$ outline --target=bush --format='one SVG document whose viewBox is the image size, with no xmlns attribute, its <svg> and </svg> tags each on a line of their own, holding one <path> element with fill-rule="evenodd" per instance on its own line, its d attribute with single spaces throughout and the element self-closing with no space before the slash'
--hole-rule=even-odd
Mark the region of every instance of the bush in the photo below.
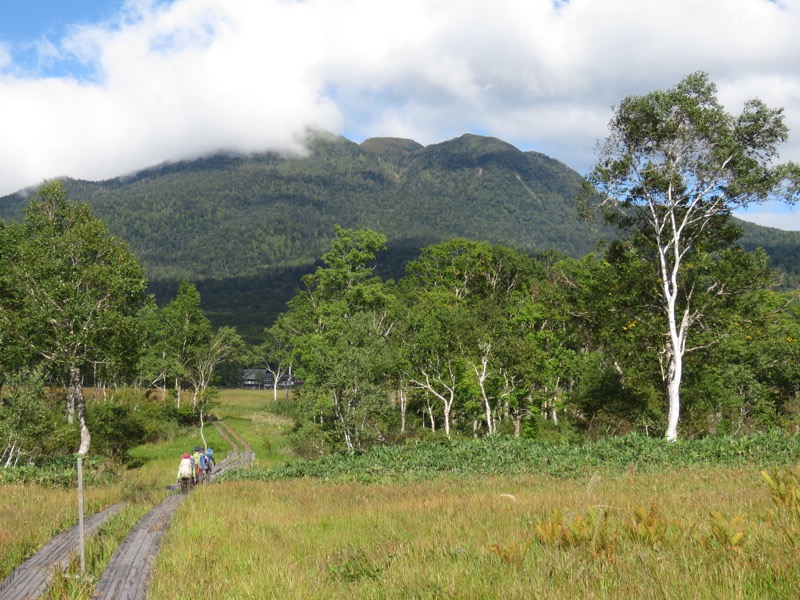
<svg viewBox="0 0 800 600">
<path fill-rule="evenodd" d="M 296 454 L 302 458 L 309 459 L 318 458 L 330 453 L 331 449 L 331 445 L 328 439 L 328 434 L 322 427 L 315 423 L 304 423 L 295 429 L 291 434 L 289 439 L 291 448 Z"/>
<path fill-rule="evenodd" d="M 15 468 L 0 469 L 0 485 L 13 484 L 31 484 L 49 487 L 75 487 L 77 483 L 77 462 L 75 456 L 63 456 L 55 458 L 41 458 L 33 464 Z M 84 485 L 107 485 L 115 482 L 121 470 L 118 464 L 95 457 L 90 457 L 83 460 Z"/>
<path fill-rule="evenodd" d="M 87 405 L 87 421 L 92 437 L 91 450 L 93 454 L 108 457 L 121 462 L 127 462 L 130 449 L 144 441 L 146 433 L 145 424 L 139 414 L 132 410 L 130 405 L 110 400 Z"/>
</svg>

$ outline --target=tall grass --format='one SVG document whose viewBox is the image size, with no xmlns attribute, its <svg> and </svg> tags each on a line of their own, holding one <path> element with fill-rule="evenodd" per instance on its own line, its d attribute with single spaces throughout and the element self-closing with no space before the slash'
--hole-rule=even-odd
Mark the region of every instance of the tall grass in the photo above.
<svg viewBox="0 0 800 600">
<path fill-rule="evenodd" d="M 162 544 L 148 598 L 579 598 L 800 598 L 800 512 L 786 489 L 796 485 L 795 471 L 784 470 L 800 457 L 799 439 L 772 434 L 671 444 L 639 437 L 617 438 L 590 445 L 534 443 L 506 438 L 471 441 L 437 439 L 350 457 L 332 457 L 323 461 L 299 461 L 287 451 L 286 434 L 291 422 L 270 413 L 271 393 L 262 391 L 224 391 L 215 413 L 246 438 L 257 454 L 256 466 L 223 483 L 199 487 L 180 507 Z M 124 496 L 143 510 L 158 501 L 166 483 L 173 483 L 179 455 L 198 441 L 195 431 L 185 438 L 133 449 L 137 465 L 97 505 Z M 56 580 L 50 597 L 83 598 L 134 518 L 121 515 L 93 543 L 89 577 L 66 576 Z M 210 426 L 205 434 L 220 457 L 228 446 Z M 58 508 L 41 506 L 40 518 L 49 519 Z M 10 503 L 0 497 L 0 511 Z M 34 486 L 19 486 L 27 494 Z M 48 489 L 46 495 L 66 490 Z"/>
<path fill-rule="evenodd" d="M 44 595 L 44 600 L 90 600 L 96 585 L 117 548 L 129 531 L 146 513 L 151 508 L 153 498 L 146 494 L 138 496 L 136 500 L 129 504 L 119 513 L 113 516 L 103 524 L 95 535 L 87 539 L 85 550 L 85 572 L 81 575 L 79 555 L 72 556 L 66 572 L 55 572 Z"/>
<path fill-rule="evenodd" d="M 296 480 L 270 482 L 237 481 L 203 488 L 184 503 L 161 550 L 149 598 L 567 598 L 800 598 L 800 555 L 776 526 L 770 494 L 757 471 L 696 469 L 689 472 L 608 476 L 598 474 L 583 481 L 529 475 L 429 480 L 414 483 L 373 485 Z"/>
<path fill-rule="evenodd" d="M 9 475 L 8 482 L 0 485 L 0 581 L 58 533 L 78 523 L 74 458 L 62 463 L 54 462 L 46 468 L 31 469 L 31 473 L 23 474 L 23 483 L 13 483 Z M 85 515 L 91 515 L 119 501 L 125 501 L 145 512 L 163 500 L 168 492 L 167 486 L 174 483 L 181 454 L 201 443 L 198 429 L 184 430 L 184 435 L 168 441 L 140 446 L 132 450 L 132 468 L 106 465 L 107 469 L 117 469 L 113 474 L 99 469 L 95 476 L 86 479 L 84 495 Z M 206 437 L 210 445 L 223 457 L 231 447 L 210 426 L 206 431 Z M 65 587 L 79 596 L 67 595 L 61 597 L 80 597 L 80 591 L 86 582 L 73 582 Z M 108 544 L 108 538 L 101 536 L 96 544 Z M 118 517 L 114 523 L 125 522 L 124 517 Z"/>
<path fill-rule="evenodd" d="M 56 488 L 33 485 L 4 485 L 0 490 L 0 581 L 8 576 L 14 568 L 26 559 L 58 533 L 76 524 L 78 520 L 77 507 L 77 492 L 73 489 Z M 86 488 L 84 496 L 85 514 L 93 514 L 119 500 L 122 494 L 121 486 Z"/>
<path fill-rule="evenodd" d="M 593 444 L 549 444 L 503 438 L 475 442 L 438 439 L 346 457 L 338 456 L 318 461 L 291 460 L 241 471 L 224 483 L 199 489 L 180 509 L 159 555 L 149 598 L 630 598 L 799 598 L 800 524 L 779 508 L 759 469 L 790 465 L 800 457 L 800 440 L 774 434 L 746 438 L 720 438 L 675 444 L 640 437 L 616 438 Z M 263 433 L 256 423 L 270 419 L 252 395 L 241 395 L 225 418 L 249 439 Z M 281 423 L 276 422 L 274 434 L 282 445 Z"/>
</svg>

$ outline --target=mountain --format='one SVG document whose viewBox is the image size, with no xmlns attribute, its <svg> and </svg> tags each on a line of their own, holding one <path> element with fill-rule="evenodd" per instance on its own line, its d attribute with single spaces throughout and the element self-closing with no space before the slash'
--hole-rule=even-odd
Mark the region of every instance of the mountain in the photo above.
<svg viewBox="0 0 800 600">
<path fill-rule="evenodd" d="M 577 257 L 595 249 L 597 242 L 614 234 L 599 223 L 579 220 L 573 201 L 583 181 L 579 174 L 562 163 L 537 152 L 524 152 L 497 138 L 469 135 L 426 147 L 405 138 L 372 138 L 358 145 L 342 137 L 321 133 L 309 137 L 306 156 L 287 156 L 271 153 L 244 156 L 225 154 L 157 166 L 131 175 L 100 182 L 65 180 L 70 197 L 86 201 L 114 234 L 127 241 L 146 269 L 154 292 L 161 302 L 173 297 L 179 278 L 196 281 L 206 310 L 216 325 L 233 324 L 253 338 L 279 312 L 298 284 L 301 274 L 309 271 L 332 239 L 334 223 L 347 228 L 369 228 L 386 234 L 390 251 L 381 257 L 382 275 L 400 277 L 403 263 L 423 246 L 457 236 L 514 246 L 530 253 L 553 250 Z M 800 235 L 745 224 L 744 244 L 766 246 L 763 240 L 772 239 L 786 266 L 796 260 Z M 30 196 L 20 193 L 0 198 L 0 218 L 19 219 Z"/>
</svg>

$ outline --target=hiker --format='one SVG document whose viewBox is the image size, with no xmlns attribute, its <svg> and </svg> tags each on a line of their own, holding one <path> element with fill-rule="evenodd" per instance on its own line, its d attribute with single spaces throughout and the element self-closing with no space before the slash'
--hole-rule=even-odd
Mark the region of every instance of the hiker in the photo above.
<svg viewBox="0 0 800 600">
<path fill-rule="evenodd" d="M 204 479 L 206 467 L 206 456 L 204 452 L 200 446 L 196 446 L 193 458 L 195 462 L 196 474 L 196 482 L 204 483 Z"/>
<path fill-rule="evenodd" d="M 213 451 L 210 447 L 205 450 L 206 462 L 206 469 L 209 474 L 213 468 L 215 464 L 215 460 L 213 455 Z"/>
<path fill-rule="evenodd" d="M 183 493 L 187 493 L 190 488 L 194 485 L 196 476 L 195 471 L 195 464 L 191 457 L 188 453 L 184 453 L 180 462 L 177 477 L 177 483 L 181 483 L 181 489 Z"/>
</svg>

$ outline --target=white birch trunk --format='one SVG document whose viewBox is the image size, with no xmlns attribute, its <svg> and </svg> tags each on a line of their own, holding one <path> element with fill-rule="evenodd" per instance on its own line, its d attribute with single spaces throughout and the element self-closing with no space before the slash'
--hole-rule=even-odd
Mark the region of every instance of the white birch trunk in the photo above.
<svg viewBox="0 0 800 600">
<path fill-rule="evenodd" d="M 69 393 L 67 396 L 67 423 L 71 425 L 74 421 L 74 415 L 75 409 L 74 398 Z"/>
<path fill-rule="evenodd" d="M 77 410 L 80 429 L 80 445 L 78 451 L 79 456 L 86 456 L 89 450 L 91 441 L 91 436 L 87 425 L 85 400 L 81 383 L 80 370 L 74 366 L 69 369 L 70 377 L 70 381 L 68 394 L 72 399 Z"/>
<path fill-rule="evenodd" d="M 678 274 L 682 256 L 680 248 L 680 227 L 673 226 L 672 239 L 667 244 L 662 243 L 660 234 L 657 239 L 664 305 L 668 323 L 669 336 L 666 350 L 668 364 L 666 376 L 666 386 L 668 405 L 668 420 L 665 436 L 668 441 L 676 441 L 678 436 L 678 427 L 681 405 L 680 394 L 685 346 L 690 317 L 689 309 L 691 297 L 691 289 L 687 294 L 686 307 L 678 324 L 677 303 L 679 289 Z"/>
<path fill-rule="evenodd" d="M 410 381 L 414 386 L 427 392 L 431 395 L 439 399 L 443 404 L 443 413 L 445 433 L 447 437 L 450 437 L 451 425 L 451 412 L 455 399 L 455 394 L 456 378 L 449 364 L 448 366 L 448 373 L 450 381 L 446 382 L 441 378 L 437 376 L 432 378 L 427 372 L 423 371 L 425 381 Z M 431 430 L 435 432 L 435 425 L 433 407 L 432 403 L 428 401 L 427 406 L 431 421 Z M 437 385 L 444 389 L 444 393 L 437 390 Z"/>
<path fill-rule="evenodd" d="M 8 459 L 5 464 L 3 468 L 8 468 L 14 456 L 14 453 L 16 448 L 16 444 L 14 442 L 11 447 L 8 457 Z"/>
<path fill-rule="evenodd" d="M 480 370 L 477 365 L 472 365 L 474 371 L 478 380 L 484 405 L 486 424 L 487 422 L 487 431 L 490 435 L 496 431 L 491 403 L 485 388 L 485 382 L 488 376 L 489 347 L 487 343 L 483 356 L 481 358 Z"/>
<path fill-rule="evenodd" d="M 406 429 L 407 398 L 407 393 L 405 389 L 401 388 L 399 391 L 399 400 L 401 415 L 401 433 L 405 433 Z"/>
<path fill-rule="evenodd" d="M 176 409 L 180 409 L 181 401 L 181 389 L 180 382 L 178 377 L 175 377 L 175 381 L 176 403 Z"/>
</svg>

